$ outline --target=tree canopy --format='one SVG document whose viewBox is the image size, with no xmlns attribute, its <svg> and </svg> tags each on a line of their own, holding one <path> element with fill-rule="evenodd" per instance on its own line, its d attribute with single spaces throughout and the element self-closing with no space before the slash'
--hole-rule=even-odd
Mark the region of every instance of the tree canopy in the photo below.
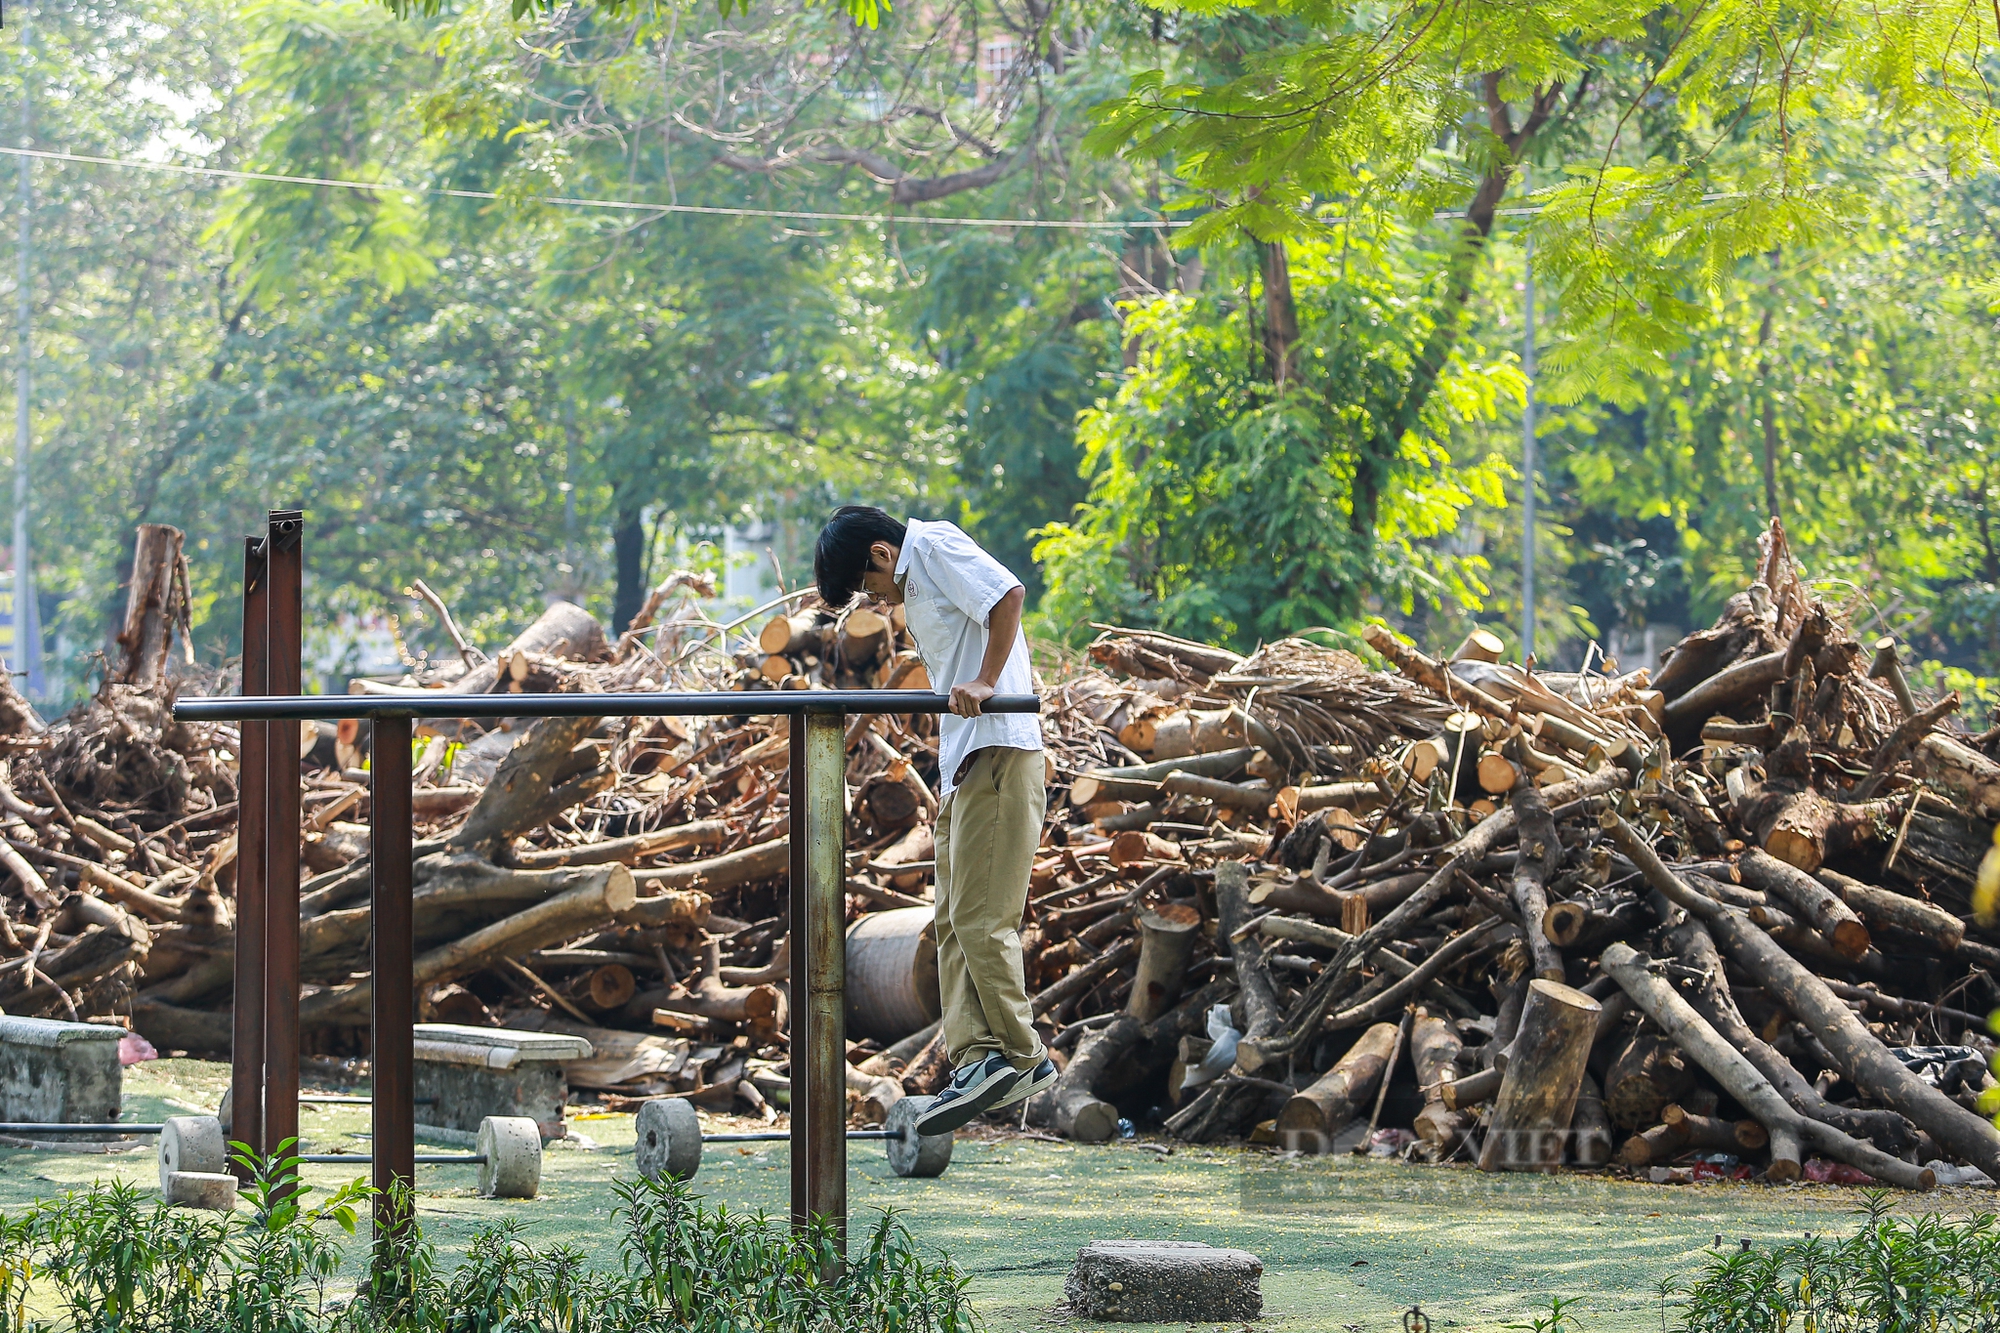
<svg viewBox="0 0 2000 1333">
<path fill-rule="evenodd" d="M 931 5 L 500 0 L 147 0 L 111 10 L 52 0 L 5 66 L 8 96 L 29 98 L 35 143 L 136 165 L 35 165 L 36 553 L 48 621 L 74 660 L 102 642 L 133 521 L 176 522 L 196 546 L 198 638 L 216 656 L 233 651 L 234 539 L 264 506 L 305 504 L 319 617 L 394 611 L 410 647 L 439 642 L 403 588 L 424 577 L 483 635 L 498 635 L 556 595 L 626 618 L 671 559 L 732 524 L 772 521 L 789 581 L 823 511 L 851 498 L 963 523 L 1028 581 L 1044 634 L 1082 638 L 1093 621 L 1147 624 L 1239 645 L 1386 616 L 1438 634 L 1475 619 L 1509 633 L 1518 618 L 1522 297 L 1529 244 L 1539 300 L 1544 661 L 1703 618 L 1740 578 L 1752 536 L 1776 511 L 1811 572 L 1953 671 L 2000 674 L 2000 533 L 1994 532 L 1997 13 L 1987 4 L 1355 4 L 1308 0 L 947 0 Z M 187 165 L 246 174 L 218 178 L 141 169 Z"/>
</svg>

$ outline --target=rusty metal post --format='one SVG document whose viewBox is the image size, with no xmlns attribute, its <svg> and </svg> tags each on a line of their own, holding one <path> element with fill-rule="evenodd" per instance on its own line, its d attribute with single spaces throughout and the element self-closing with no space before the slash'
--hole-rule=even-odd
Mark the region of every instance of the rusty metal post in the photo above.
<svg viewBox="0 0 2000 1333">
<path fill-rule="evenodd" d="M 395 1243 L 405 1230 L 413 1209 L 414 1168 L 413 1035 L 415 1004 L 413 980 L 412 723 L 406 718 L 376 720 L 373 724 L 371 869 L 372 1081 L 372 1184 L 378 1192 L 374 1205 L 377 1266 L 393 1263 L 401 1250 Z"/>
<path fill-rule="evenodd" d="M 264 1005 L 266 837 L 266 743 L 271 724 L 260 721 L 242 721 L 238 748 L 239 810 L 232 1017 L 231 1138 L 258 1153 L 265 1150 L 263 1111 L 265 1022 Z M 269 695 L 266 542 L 262 537 L 245 537 L 243 612 L 242 696 Z"/>
<path fill-rule="evenodd" d="M 783 719 L 788 731 L 788 888 L 791 938 L 795 943 L 794 958 L 804 958 L 804 943 L 809 937 L 809 899 L 806 890 L 806 732 L 801 718 L 794 716 Z M 789 1016 L 789 1049 L 791 1054 L 790 1135 L 791 1224 L 795 1232 L 807 1227 L 807 1162 L 809 1157 L 806 1130 L 810 1090 L 804 1072 L 808 1028 L 803 988 L 794 984 Z"/>
<path fill-rule="evenodd" d="M 301 773 L 298 724 L 271 723 L 267 745 L 267 876 L 265 894 L 265 1017 L 264 1130 L 268 1152 L 274 1153 L 298 1135 L 300 959 L 299 904 Z M 302 694 L 302 512 L 271 511 L 267 528 L 269 692 L 276 695 Z"/>
<path fill-rule="evenodd" d="M 804 805 L 806 932 L 795 940 L 795 956 L 804 956 L 804 1078 L 800 1078 L 800 1050 L 793 1046 L 793 1086 L 806 1085 L 803 1212 L 810 1218 L 831 1220 L 837 1229 L 839 1254 L 846 1249 L 845 1028 L 844 978 L 845 832 L 845 718 L 838 712 L 808 713 L 792 722 L 805 732 L 803 784 L 795 771 L 793 802 Z M 798 1142 L 800 1116 L 793 1109 L 794 1143 Z"/>
</svg>

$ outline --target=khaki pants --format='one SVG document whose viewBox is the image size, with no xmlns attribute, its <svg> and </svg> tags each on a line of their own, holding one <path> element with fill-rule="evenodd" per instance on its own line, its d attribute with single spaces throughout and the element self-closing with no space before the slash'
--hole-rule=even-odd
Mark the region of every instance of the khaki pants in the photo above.
<svg viewBox="0 0 2000 1333">
<path fill-rule="evenodd" d="M 1044 1056 L 1044 1047 L 1033 1027 L 1025 981 L 1019 928 L 1026 908 L 1030 873 L 1045 814 L 1045 759 L 1041 752 L 992 746 L 979 751 L 965 779 L 944 802 L 936 824 L 936 931 L 945 1045 L 954 1069 L 998 1051 L 1019 1069 L 1033 1068 Z"/>
</svg>

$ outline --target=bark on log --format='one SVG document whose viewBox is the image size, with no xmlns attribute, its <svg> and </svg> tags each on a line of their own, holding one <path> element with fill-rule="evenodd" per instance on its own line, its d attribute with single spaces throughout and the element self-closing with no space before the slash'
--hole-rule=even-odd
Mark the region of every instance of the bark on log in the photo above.
<svg viewBox="0 0 2000 1333">
<path fill-rule="evenodd" d="M 1844 1076 L 1867 1095 L 1908 1117 L 1946 1150 L 2000 1179 L 2000 1137 L 1991 1124 L 1924 1082 L 1903 1065 L 1813 973 L 1788 955 L 1776 942 L 1737 913 L 1686 887 L 1661 863 L 1650 847 L 1615 814 L 1606 814 L 1605 826 L 1619 846 L 1641 869 L 1650 884 L 1677 905 L 1704 920 L 1720 949 L 1763 983 L 1822 1042 Z"/>
<path fill-rule="evenodd" d="M 1867 923 L 1875 927 L 1905 930 L 1933 940 L 1947 953 L 1957 951 L 1964 939 L 1964 922 L 1956 916 L 1934 905 L 1890 890 L 1869 885 L 1836 872 L 1822 869 L 1817 876 Z"/>
<path fill-rule="evenodd" d="M 2000 821 L 2000 765 L 1958 741 L 1939 733 L 1932 733 L 1917 744 L 1913 759 L 1915 773 L 1919 778 L 1951 795 L 1974 816 L 1990 822 Z"/>
<path fill-rule="evenodd" d="M 1883 1151 L 1900 1157 L 1915 1147 L 1917 1140 L 1913 1126 L 1895 1111 L 1850 1109 L 1827 1101 L 1784 1055 L 1759 1037 L 1743 1017 L 1728 986 L 1723 963 L 1705 923 L 1693 918 L 1669 932 L 1665 939 L 1694 979 L 1685 990 L 1690 1003 L 1733 1047 L 1741 1051 L 1793 1108 L 1806 1116 L 1831 1125 L 1853 1137 L 1865 1139 Z"/>
<path fill-rule="evenodd" d="M 1168 760 L 1218 752 L 1240 747 L 1246 739 L 1242 717 L 1233 707 L 1215 710 L 1186 710 L 1155 719 L 1152 752 L 1156 760 Z"/>
<path fill-rule="evenodd" d="M 1136 1047 L 1145 1034 L 1145 1024 L 1129 1014 L 1120 1014 L 1101 1030 L 1086 1036 L 1060 1077 L 1047 1110 L 1048 1122 L 1063 1136 L 1079 1142 L 1095 1143 L 1108 1141 L 1117 1134 L 1118 1107 L 1097 1097 L 1096 1087 Z"/>
<path fill-rule="evenodd" d="M 1809 871 L 1769 851 L 1752 848 L 1742 856 L 1739 866 L 1745 882 L 1790 904 L 1844 958 L 1855 961 L 1869 951 L 1871 939 L 1867 926 L 1843 899 L 1812 876 Z"/>
<path fill-rule="evenodd" d="M 1352 810 L 1368 809 L 1382 804 L 1386 800 L 1379 784 L 1371 780 L 1338 782 L 1329 784 L 1296 788 L 1296 803 L 1294 808 L 1300 816 L 1331 808 L 1342 808 Z"/>
<path fill-rule="evenodd" d="M 1614 1124 L 1634 1132 L 1656 1123 L 1664 1107 L 1689 1092 L 1694 1082 L 1693 1069 L 1678 1046 L 1655 1026 L 1643 1025 L 1635 1031 L 1611 1064 L 1604 1085 L 1605 1106 Z"/>
<path fill-rule="evenodd" d="M 171 526 L 147 523 L 138 525 L 127 603 L 121 628 L 116 638 L 123 654 L 110 680 L 148 690 L 157 686 L 163 678 L 176 625 L 186 618 L 181 570 L 183 534 Z"/>
<path fill-rule="evenodd" d="M 654 1007 L 675 1013 L 692 1014 L 716 1020 L 751 1025 L 754 1036 L 768 1038 L 783 1030 L 786 1018 L 784 994 L 776 985 L 764 984 L 742 987 L 730 987 L 715 976 L 703 976 L 691 991 L 665 999 Z"/>
<path fill-rule="evenodd" d="M 1587 1071 L 1582 1078 L 1570 1128 L 1570 1160 L 1576 1166 L 1590 1168 L 1603 1166 L 1611 1160 L 1614 1147 L 1611 1124 L 1603 1100 L 1600 1085 Z"/>
<path fill-rule="evenodd" d="M 1307 1088 L 1289 1098 L 1276 1120 L 1277 1140 L 1285 1149 L 1319 1155 L 1331 1151 L 1335 1136 L 1368 1108 L 1379 1082 L 1391 1073 L 1387 1066 L 1398 1037 L 1398 1024 L 1383 1022 L 1371 1026 L 1339 1061 Z"/>
<path fill-rule="evenodd" d="M 1478 1162 L 1481 1171 L 1553 1171 L 1561 1167 L 1599 1010 L 1598 1002 L 1580 991 L 1552 981 L 1537 979 L 1531 982 Z"/>
<path fill-rule="evenodd" d="M 1256 748 L 1247 746 L 1223 751 L 1159 761 L 1145 765 L 1111 769 L 1090 770 L 1073 778 L 1070 789 L 1070 803 L 1080 808 L 1105 800 L 1151 801 L 1159 792 L 1159 784 L 1176 771 L 1225 780 L 1240 772 L 1256 753 Z"/>
<path fill-rule="evenodd" d="M 1613 939 L 1625 937 L 1646 928 L 1652 916 L 1640 901 L 1632 895 L 1615 892 L 1598 898 L 1559 902 L 1547 906 L 1543 921 L 1543 935 L 1559 949 L 1592 952 Z"/>
<path fill-rule="evenodd" d="M 1815 791 L 1808 789 L 1787 796 L 1767 810 L 1757 824 L 1755 831 L 1764 850 L 1777 860 L 1798 868 L 1808 876 L 1817 871 L 1825 859 L 1828 837 L 1837 813 L 1834 804 Z"/>
<path fill-rule="evenodd" d="M 500 845 L 549 821 L 561 812 L 610 786 L 616 775 L 601 762 L 596 748 L 581 743 L 601 719 L 585 717 L 540 718 L 505 756 L 463 824 L 451 835 L 451 845 L 466 850 Z"/>
<path fill-rule="evenodd" d="M 1411 1058 L 1418 1086 L 1426 1100 L 1411 1126 L 1433 1160 L 1448 1158 L 1462 1143 L 1473 1117 L 1446 1107 L 1442 1088 L 1453 1080 L 1456 1063 L 1463 1044 L 1450 1023 L 1419 1009 L 1411 1033 Z"/>
<path fill-rule="evenodd" d="M 1715 1079 L 1727 1094 L 1762 1123 L 1770 1134 L 1771 1165 L 1766 1178 L 1795 1179 L 1801 1144 L 1809 1144 L 1884 1181 L 1905 1188 L 1927 1190 L 1936 1186 L 1931 1170 L 1906 1163 L 1825 1124 L 1804 1117 L 1786 1103 L 1743 1054 L 1729 1045 L 1669 984 L 1648 972 L 1643 955 L 1619 942 L 1608 947 L 1599 962 L 1644 1012 Z"/>
<path fill-rule="evenodd" d="M 1142 1023 L 1150 1023 L 1173 1006 L 1179 996 L 1201 923 L 1200 913 L 1192 906 L 1168 903 L 1138 913 L 1141 953 L 1125 1011 Z"/>
<path fill-rule="evenodd" d="M 687 847 L 711 847 L 727 841 L 734 831 L 726 819 L 705 819 L 641 834 L 574 846 L 522 851 L 512 856 L 512 864 L 526 868 L 548 868 L 609 863 L 615 861 L 629 865 L 643 858 Z"/>
<path fill-rule="evenodd" d="M 1270 806 L 1276 794 L 1269 786 L 1233 783 L 1178 771 L 1165 778 L 1160 789 L 1167 794 L 1192 797 L 1230 808 L 1246 810 L 1261 814 Z"/>
<path fill-rule="evenodd" d="M 1491 1100 L 1496 1096 L 1504 1078 L 1504 1072 L 1497 1068 L 1489 1068 L 1444 1084 L 1440 1091 L 1440 1098 L 1448 1109 L 1455 1111 L 1467 1110 Z"/>
<path fill-rule="evenodd" d="M 719 856 L 661 868 L 636 871 L 633 876 L 644 892 L 654 894 L 670 891 L 700 890 L 712 894 L 740 885 L 785 876 L 789 867 L 789 839 L 783 836 Z"/>
<path fill-rule="evenodd" d="M 632 909 L 637 898 L 632 873 L 620 864 L 572 871 L 579 882 L 566 892 L 493 923 L 462 938 L 420 955 L 414 962 L 414 983 L 419 990 L 465 977 L 502 959 L 561 944 Z M 348 986 L 335 988 L 310 996 L 301 1004 L 301 1024 L 311 1026 L 357 1021 L 366 1015 L 372 995 L 372 978 Z"/>
<path fill-rule="evenodd" d="M 1745 700 L 1754 698 L 1784 677 L 1785 651 L 1781 649 L 1741 661 L 1710 676 L 1666 704 L 1663 721 L 1671 734 L 1696 732 L 1707 718 Z"/>
<path fill-rule="evenodd" d="M 1545 929 L 1544 918 L 1548 908 L 1545 886 L 1559 864 L 1563 851 L 1554 820 L 1539 790 L 1524 785 L 1513 806 L 1520 813 L 1519 856 L 1512 881 L 1511 898 L 1522 919 L 1525 936 L 1537 977 L 1560 982 L 1567 976 L 1561 954 Z"/>
</svg>

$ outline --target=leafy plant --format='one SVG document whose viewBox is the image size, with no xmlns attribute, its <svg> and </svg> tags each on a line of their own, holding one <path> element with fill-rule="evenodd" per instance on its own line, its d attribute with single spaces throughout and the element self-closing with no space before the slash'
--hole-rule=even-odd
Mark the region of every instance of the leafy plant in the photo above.
<svg viewBox="0 0 2000 1333">
<path fill-rule="evenodd" d="M 310 1208 L 292 1157 L 262 1159 L 243 1153 L 249 1208 L 220 1216 L 174 1209 L 145 1199 L 133 1185 L 98 1186 L 43 1202 L 22 1218 L 0 1217 L 0 1333 L 419 1333 L 975 1333 L 964 1274 L 947 1259 L 920 1253 L 906 1230 L 886 1212 L 843 1264 L 829 1224 L 796 1235 L 767 1217 L 707 1207 L 681 1182 L 620 1183 L 623 1263 L 614 1271 L 596 1270 L 571 1246 L 534 1247 L 515 1219 L 475 1232 L 463 1261 L 447 1273 L 414 1221 L 376 1252 L 353 1297 L 342 1304 L 328 1293 L 370 1187 L 354 1181 Z M 58 1313 L 53 1321 L 29 1312 L 43 1306 Z M 413 1215 L 406 1196 L 390 1211 Z"/>
<path fill-rule="evenodd" d="M 1684 1294 L 1680 1327 L 1687 1333 L 1929 1333 L 1992 1328 L 2000 1317 L 2000 1219 L 1989 1213 L 1960 1220 L 1933 1214 L 1912 1218 L 1892 1217 L 1887 1193 L 1871 1191 L 1864 1206 L 1865 1224 L 1846 1240 L 1812 1236 L 1764 1249 L 1748 1249 L 1712 1259 L 1707 1270 Z"/>
</svg>

